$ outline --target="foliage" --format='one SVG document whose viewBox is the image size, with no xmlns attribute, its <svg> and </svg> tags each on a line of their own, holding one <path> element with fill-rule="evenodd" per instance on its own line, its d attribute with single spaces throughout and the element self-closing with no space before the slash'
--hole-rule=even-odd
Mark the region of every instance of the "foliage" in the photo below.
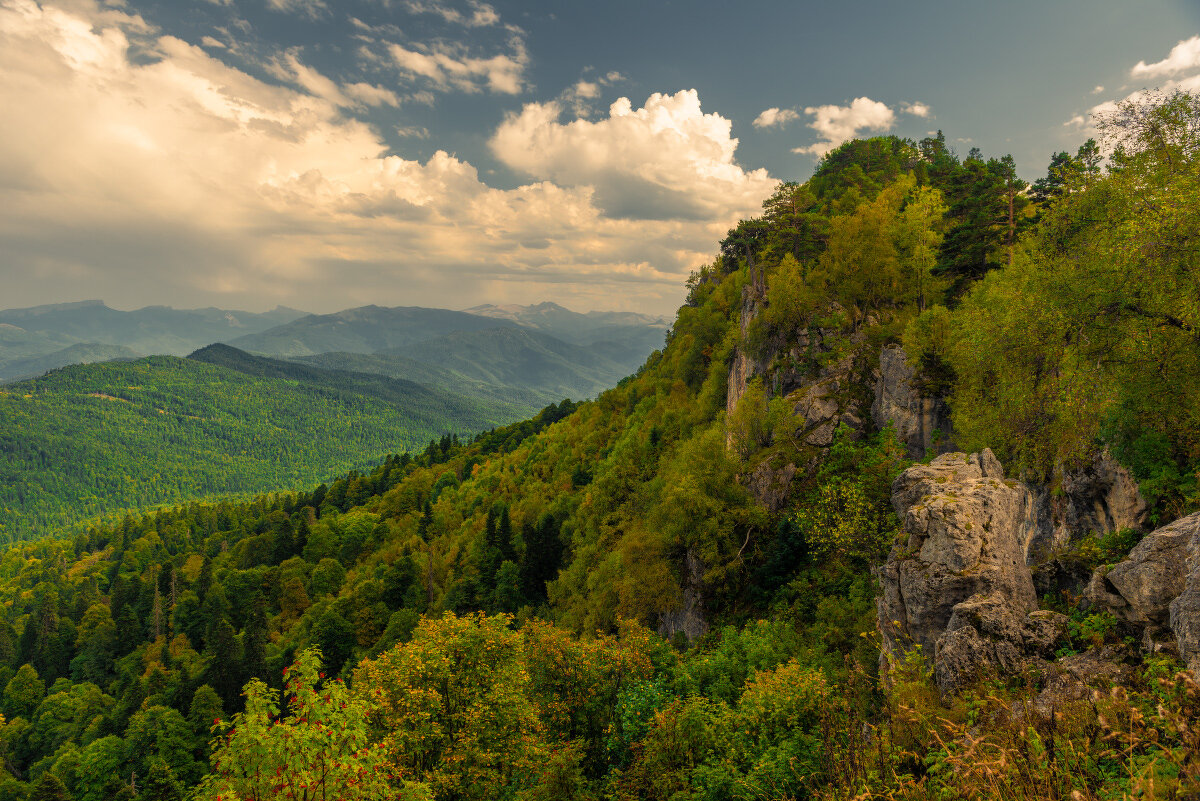
<svg viewBox="0 0 1200 801">
<path fill-rule="evenodd" d="M 299 799 L 335 797 L 341 799 L 402 799 L 414 801 L 429 797 L 422 786 L 405 783 L 398 793 L 391 789 L 393 779 L 384 750 L 370 739 L 366 721 L 370 708 L 337 680 L 323 681 L 319 651 L 314 648 L 303 651 L 288 671 L 285 687 L 287 699 L 286 715 L 282 716 L 277 693 L 256 679 L 247 686 L 245 711 L 236 715 L 219 737 L 212 758 L 213 772 L 206 777 L 199 791 L 201 798 L 232 799 Z"/>
<path fill-rule="evenodd" d="M 491 799 L 504 797 L 513 789 L 529 784 L 544 754 L 536 711 L 527 694 L 530 677 L 521 662 L 520 636 L 507 627 L 507 617 L 449 616 L 421 621 L 411 641 L 359 666 L 355 682 L 357 697 L 370 700 L 372 720 L 383 730 L 383 754 L 409 778 L 428 785 L 434 798 Z"/>
<path fill-rule="evenodd" d="M 1200 391 L 1200 350 L 1197 346 L 1200 300 L 1200 253 L 1194 245 L 1200 187 L 1196 165 L 1200 156 L 1200 104 L 1192 94 L 1180 93 L 1127 102 L 1099 121 L 1107 143 L 1115 148 L 1107 175 L 1089 170 L 1087 180 L 1060 194 L 1045 214 L 1026 254 L 1018 252 L 1012 265 L 978 284 L 954 314 L 946 357 L 957 377 L 952 404 L 965 447 L 988 442 L 1013 466 L 1049 480 L 1058 465 L 1080 463 L 1104 436 L 1117 456 L 1132 467 L 1161 516 L 1173 516 L 1200 503 L 1196 473 L 1200 463 Z"/>
</svg>

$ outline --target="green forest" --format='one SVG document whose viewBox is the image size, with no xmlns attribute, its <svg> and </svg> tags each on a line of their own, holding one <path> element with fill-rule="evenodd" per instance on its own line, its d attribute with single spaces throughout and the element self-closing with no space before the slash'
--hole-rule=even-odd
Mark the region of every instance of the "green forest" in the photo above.
<svg viewBox="0 0 1200 801">
<path fill-rule="evenodd" d="M 366 469 L 390 453 L 419 448 L 446 433 L 465 435 L 522 417 L 520 408 L 497 400 L 481 401 L 382 376 L 330 371 L 254 357 L 225 346 L 211 346 L 186 359 L 168 356 L 61 368 L 42 377 L 0 388 L 0 542 L 26 541 L 73 522 L 120 511 L 215 496 L 248 496 L 262 492 L 309 486 L 352 469 Z"/>
<path fill-rule="evenodd" d="M 244 501 L 196 502 L 110 520 L 8 548 L 0 558 L 0 745 L 5 799 L 663 799 L 1038 799 L 1193 798 L 1200 789 L 1200 684 L 1169 652 L 1144 653 L 1113 618 L 1083 607 L 1070 593 L 1046 601 L 1071 621 L 1055 651 L 1119 663 L 1120 675 L 1044 716 L 1029 712 L 1049 679 L 1034 672 L 985 676 L 955 694 L 942 694 L 920 649 L 881 671 L 876 569 L 890 551 L 906 548 L 892 501 L 893 480 L 912 464 L 891 428 L 876 429 L 867 411 L 882 346 L 903 344 L 922 392 L 950 404 L 958 450 L 993 449 L 1008 474 L 1058 490 L 1065 471 L 1107 448 L 1138 482 L 1156 525 L 1200 509 L 1200 97 L 1181 92 L 1123 105 L 1100 120 L 1101 139 L 1052 156 L 1045 176 L 1028 187 L 1010 157 L 954 154 L 942 136 L 853 140 L 827 154 L 808 181 L 781 183 L 757 217 L 737 224 L 693 277 L 666 343 L 639 371 L 593 401 L 550 405 L 530 420 L 494 429 L 486 421 L 443 422 L 311 431 L 307 447 L 331 450 L 363 437 L 356 453 L 327 458 L 341 479 Z M 269 384 L 204 365 L 157 359 L 101 366 L 107 383 L 84 383 L 71 369 L 6 389 L 5 452 L 28 447 L 35 422 L 58 413 L 67 432 L 44 449 L 71 449 L 81 474 L 106 468 L 87 455 L 103 414 L 107 439 L 138 458 L 158 447 L 137 436 L 222 436 L 271 454 L 270 433 L 318 403 L 347 402 L 314 390 L 272 407 Z M 1078 538 L 1061 557 L 1091 568 L 1120 561 L 1138 534 L 1117 536 Z M 796 418 L 804 387 L 829 376 L 830 425 L 812 430 Z M 109 479 L 131 487 L 119 505 L 136 506 L 153 461 L 128 460 Z M 786 475 L 786 498 L 768 504 L 752 476 Z M 193 370 L 214 371 L 207 395 L 178 390 Z M 202 491 L 225 492 L 229 467 L 213 464 Z M 276 487 L 317 483 L 314 476 L 292 475 Z M 46 514 L 66 516 L 66 490 Z M 741 387 L 737 365 L 760 365 Z M 372 447 L 394 454 L 363 466 Z"/>
</svg>

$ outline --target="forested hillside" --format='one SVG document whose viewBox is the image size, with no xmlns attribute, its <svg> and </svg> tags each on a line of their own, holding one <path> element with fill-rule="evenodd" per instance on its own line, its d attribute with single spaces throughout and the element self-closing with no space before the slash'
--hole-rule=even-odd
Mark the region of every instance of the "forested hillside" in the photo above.
<svg viewBox="0 0 1200 801">
<path fill-rule="evenodd" d="M 1044 606 L 1065 621 L 1040 668 L 978 676 L 972 685 L 943 694 L 921 649 L 880 667 L 877 570 L 886 555 L 909 557 L 892 483 L 911 463 L 906 444 L 874 414 L 882 348 L 903 344 L 921 402 L 948 403 L 953 424 L 917 450 L 993 448 L 1007 471 L 1061 497 L 1065 475 L 1106 448 L 1131 471 L 1161 523 L 1200 508 L 1200 310 L 1200 100 L 1182 93 L 1122 108 L 1104 120 L 1107 166 L 1094 142 L 1054 156 L 1046 178 L 1026 188 L 1010 158 L 957 157 L 939 136 L 913 142 L 891 137 L 852 141 L 830 152 L 807 183 L 782 183 L 757 217 L 730 230 L 712 263 L 694 274 L 665 346 L 640 371 L 588 403 L 549 406 L 533 419 L 456 443 L 452 437 L 309 491 L 174 508 L 7 550 L 0 564 L 0 636 L 5 794 L 57 791 L 77 799 L 176 798 L 190 785 L 200 798 L 543 799 L 1046 798 L 1191 797 L 1200 782 L 1198 684 L 1167 648 L 1143 654 L 1125 624 L 1065 593 L 1048 594 Z M 1120 561 L 1141 533 L 1076 531 L 1055 558 L 1084 572 Z M 1063 659 L 1100 666 L 1042 714 L 1043 690 L 1065 686 Z"/>
<path fill-rule="evenodd" d="M 245 495 L 286 487 L 301 487 L 353 468 L 374 464 L 387 453 L 419 448 L 445 434 L 466 435 L 521 417 L 522 410 L 500 401 L 480 402 L 399 380 L 373 375 L 335 372 L 257 358 L 221 345 L 189 359 L 162 357 L 63 368 L 40 378 L 0 388 L 0 538 L 7 542 L 42 536 L 58 526 L 109 512 L 211 496 Z"/>
</svg>

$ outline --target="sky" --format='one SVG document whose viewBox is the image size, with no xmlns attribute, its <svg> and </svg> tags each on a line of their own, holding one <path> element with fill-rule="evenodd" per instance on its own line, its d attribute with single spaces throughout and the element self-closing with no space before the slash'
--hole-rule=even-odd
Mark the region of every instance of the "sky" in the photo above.
<svg viewBox="0 0 1200 801">
<path fill-rule="evenodd" d="M 264 310 L 282 305 L 319 313 L 368 304 L 465 308 L 482 303 L 556 302 L 578 311 L 619 309 L 671 316 L 683 299 L 688 273 L 713 260 L 719 240 L 738 219 L 755 215 L 780 180 L 806 180 L 825 152 L 851 137 L 889 134 L 918 139 L 940 129 L 960 155 L 977 146 L 989 157 L 1011 153 L 1027 181 L 1042 176 L 1053 152 L 1076 149 L 1092 132 L 1093 114 L 1138 91 L 1181 86 L 1200 91 L 1200 3 L 1195 0 L 912 0 L 774 1 L 658 0 L 491 2 L 472 0 L 0 0 L 0 309 L 99 298 L 122 310 L 154 305 Z"/>
</svg>

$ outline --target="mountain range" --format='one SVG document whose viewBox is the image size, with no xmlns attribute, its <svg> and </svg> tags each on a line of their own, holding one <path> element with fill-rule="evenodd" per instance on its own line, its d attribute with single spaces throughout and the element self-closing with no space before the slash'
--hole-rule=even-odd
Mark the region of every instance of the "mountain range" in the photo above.
<svg viewBox="0 0 1200 801">
<path fill-rule="evenodd" d="M 122 313 L 96 301 L 0 312 L 0 377 L 9 381 L 0 391 L 0 539 L 32 539 L 48 529 L 112 511 L 221 495 L 236 495 L 317 482 L 399 452 L 413 452 L 444 436 L 467 436 L 518 421 L 565 399 L 594 397 L 634 371 L 664 337 L 665 321 L 617 313 L 578 314 L 550 303 L 527 307 L 485 307 L 469 312 L 413 307 L 363 307 L 325 315 L 307 315 L 285 308 L 259 315 L 215 309 L 179 310 L 157 307 Z M 142 357 L 146 350 L 172 351 L 199 343 L 185 359 L 171 353 Z"/>
<path fill-rule="evenodd" d="M 370 373 L 404 379 L 488 402 L 516 405 L 526 414 L 565 397 L 591 397 L 637 369 L 649 353 L 663 345 L 668 321 L 634 313 L 612 312 L 576 313 L 556 304 L 480 306 L 464 311 L 410 307 L 365 306 L 329 314 L 307 314 L 283 307 L 262 314 L 216 309 L 179 310 L 158 306 L 128 312 L 115 310 L 98 300 L 0 311 L 0 382 L 30 378 L 66 365 L 135 358 L 150 354 L 183 355 L 222 342 L 248 353 L 301 362 L 316 368 Z"/>
</svg>

